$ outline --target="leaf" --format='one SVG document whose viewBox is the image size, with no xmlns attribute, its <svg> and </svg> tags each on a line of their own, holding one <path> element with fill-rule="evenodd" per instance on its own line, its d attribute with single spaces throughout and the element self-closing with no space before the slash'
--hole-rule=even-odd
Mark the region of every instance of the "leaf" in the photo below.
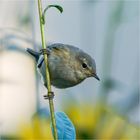
<svg viewBox="0 0 140 140">
<path fill-rule="evenodd" d="M 59 10 L 61 14 L 63 12 L 63 8 L 59 5 L 49 5 L 45 8 L 44 13 L 45 15 L 45 13 L 49 8 L 53 7 Z"/>
<path fill-rule="evenodd" d="M 63 8 L 59 5 L 48 5 L 44 10 L 42 16 L 42 21 L 44 25 L 45 23 L 45 14 L 48 9 L 53 7 L 56 8 L 61 14 L 63 12 Z"/>
<path fill-rule="evenodd" d="M 71 121 L 65 113 L 61 112 L 56 112 L 55 114 L 56 120 L 56 124 L 58 136 L 58 139 L 65 140 L 74 140 L 76 139 L 76 135 L 75 128 Z M 52 131 L 54 135 L 53 128 L 52 130 Z"/>
</svg>

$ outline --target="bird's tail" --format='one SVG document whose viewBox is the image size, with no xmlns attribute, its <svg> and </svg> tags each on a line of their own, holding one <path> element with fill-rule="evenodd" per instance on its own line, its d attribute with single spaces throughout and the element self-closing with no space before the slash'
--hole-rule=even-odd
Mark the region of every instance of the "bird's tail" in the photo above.
<svg viewBox="0 0 140 140">
<path fill-rule="evenodd" d="M 36 61 L 38 61 L 40 54 L 40 53 L 33 50 L 34 49 L 27 48 L 26 51 L 35 58 Z"/>
</svg>

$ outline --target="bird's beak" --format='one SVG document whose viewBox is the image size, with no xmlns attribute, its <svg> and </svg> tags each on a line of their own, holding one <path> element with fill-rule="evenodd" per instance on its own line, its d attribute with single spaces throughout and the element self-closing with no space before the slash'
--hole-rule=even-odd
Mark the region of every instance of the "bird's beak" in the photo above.
<svg viewBox="0 0 140 140">
<path fill-rule="evenodd" d="M 96 78 L 99 82 L 100 80 L 100 78 L 96 75 L 93 77 Z"/>
<path fill-rule="evenodd" d="M 98 80 L 99 82 L 100 80 L 100 79 L 97 74 L 94 73 L 92 76 Z"/>
</svg>

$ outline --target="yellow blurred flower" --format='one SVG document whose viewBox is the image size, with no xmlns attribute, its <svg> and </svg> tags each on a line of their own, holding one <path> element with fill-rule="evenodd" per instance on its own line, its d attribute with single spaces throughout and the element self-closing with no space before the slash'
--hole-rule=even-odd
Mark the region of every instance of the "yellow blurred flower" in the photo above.
<svg viewBox="0 0 140 140">
<path fill-rule="evenodd" d="M 47 139 L 51 140 L 51 139 L 53 140 L 53 136 L 52 135 L 50 126 L 50 122 L 48 118 L 39 117 L 37 114 L 33 119 L 32 124 L 26 124 L 28 125 L 22 124 L 21 127 L 19 134 L 19 137 L 23 139 L 34 140 L 34 139 L 37 140 L 49 140 Z"/>
<path fill-rule="evenodd" d="M 65 105 L 65 111 L 73 122 L 77 131 L 77 139 L 97 139 L 102 140 L 106 139 L 107 140 L 117 139 L 122 140 L 133 140 L 138 138 L 138 131 L 139 129 L 134 126 L 131 123 L 131 125 L 125 120 L 119 116 L 113 113 L 113 111 L 107 111 L 105 106 L 101 104 L 99 104 L 93 107 L 89 104 L 88 103 L 86 104 L 79 105 L 75 105 L 69 104 L 70 105 Z"/>
</svg>

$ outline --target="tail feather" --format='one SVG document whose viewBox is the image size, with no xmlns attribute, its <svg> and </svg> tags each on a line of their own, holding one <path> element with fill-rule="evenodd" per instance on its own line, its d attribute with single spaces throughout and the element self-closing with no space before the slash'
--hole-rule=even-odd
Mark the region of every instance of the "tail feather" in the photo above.
<svg viewBox="0 0 140 140">
<path fill-rule="evenodd" d="M 38 61 L 40 54 L 40 53 L 33 50 L 33 49 L 28 48 L 25 50 L 37 60 L 35 61 Z"/>
</svg>

